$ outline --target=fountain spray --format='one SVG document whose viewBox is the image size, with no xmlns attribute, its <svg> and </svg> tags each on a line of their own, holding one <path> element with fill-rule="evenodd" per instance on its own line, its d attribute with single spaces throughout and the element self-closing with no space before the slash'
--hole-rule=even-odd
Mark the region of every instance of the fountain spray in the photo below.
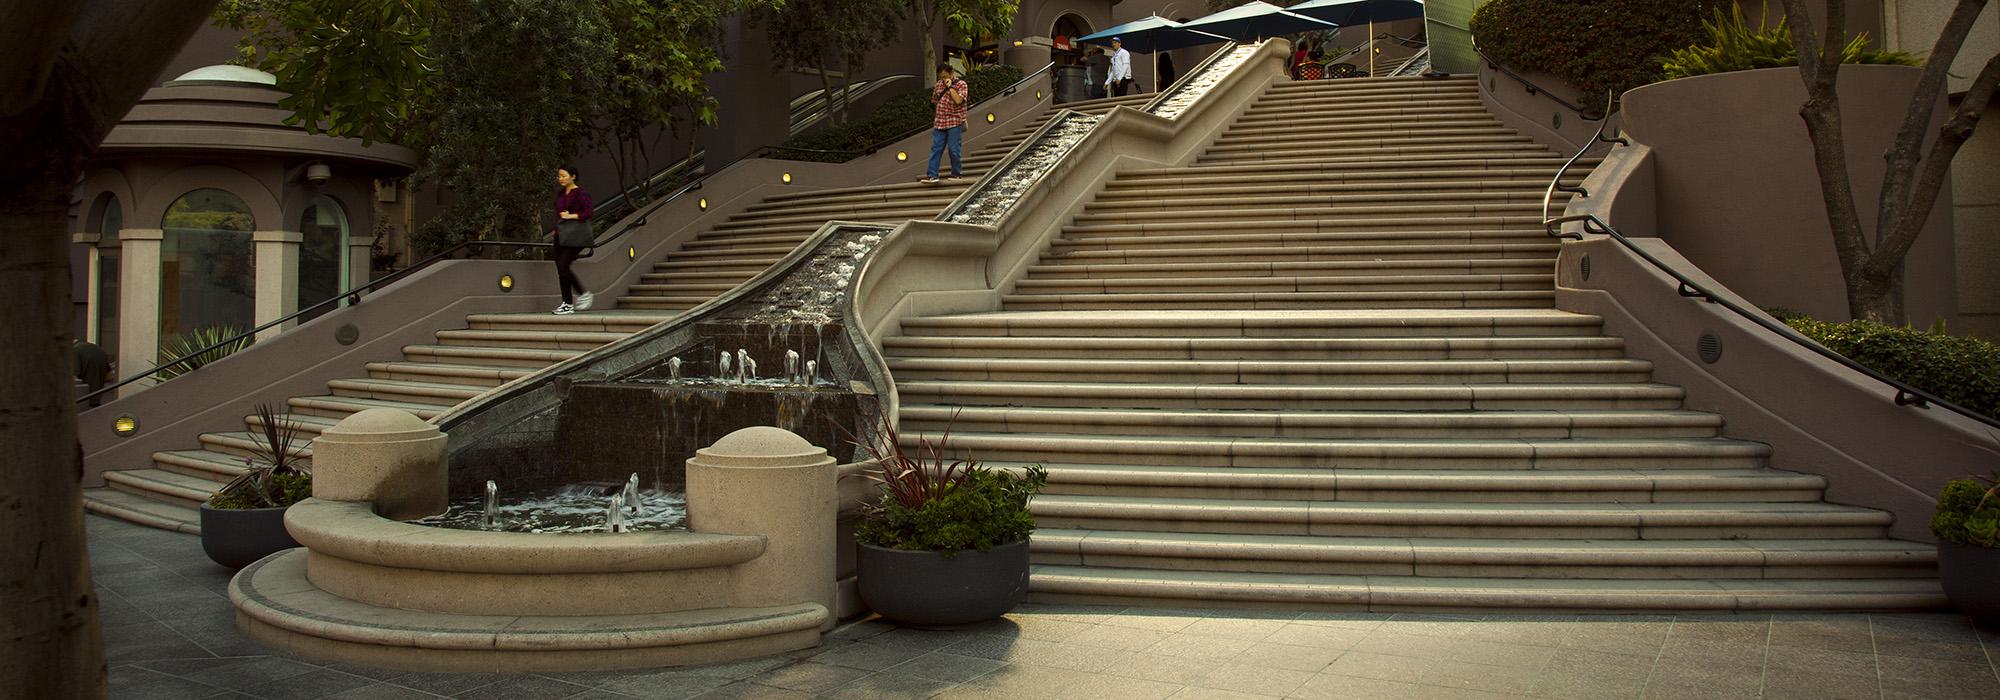
<svg viewBox="0 0 2000 700">
<path fill-rule="evenodd" d="M 485 486 L 484 508 L 482 522 L 482 528 L 488 530 L 495 529 L 497 517 L 497 483 L 490 479 Z"/>
<path fill-rule="evenodd" d="M 621 533 L 627 531 L 625 516 L 625 500 L 622 492 L 611 496 L 606 519 L 607 531 L 614 533 Z"/>
<path fill-rule="evenodd" d="M 624 488 L 623 496 L 632 515 L 636 516 L 640 514 L 641 507 L 640 490 L 639 492 L 640 477 L 638 473 L 632 473 L 628 479 Z"/>
</svg>

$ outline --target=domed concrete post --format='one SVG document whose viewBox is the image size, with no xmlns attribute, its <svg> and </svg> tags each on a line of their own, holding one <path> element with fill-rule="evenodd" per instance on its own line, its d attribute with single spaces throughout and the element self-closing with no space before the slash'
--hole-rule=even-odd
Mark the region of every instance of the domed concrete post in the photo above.
<svg viewBox="0 0 2000 700">
<path fill-rule="evenodd" d="M 448 506 L 447 436 L 435 426 L 407 412 L 398 409 L 374 408 L 355 413 L 323 432 L 313 444 L 313 496 L 326 501 L 373 502 L 376 514 L 392 520 L 414 519 L 442 513 Z"/>
<path fill-rule="evenodd" d="M 687 461 L 686 484 L 689 529 L 696 532 L 764 536 L 767 548 L 757 559 L 732 567 L 732 605 L 756 607 L 815 602 L 835 611 L 836 460 L 798 435 L 775 427 L 750 427 L 728 434 Z"/>
</svg>

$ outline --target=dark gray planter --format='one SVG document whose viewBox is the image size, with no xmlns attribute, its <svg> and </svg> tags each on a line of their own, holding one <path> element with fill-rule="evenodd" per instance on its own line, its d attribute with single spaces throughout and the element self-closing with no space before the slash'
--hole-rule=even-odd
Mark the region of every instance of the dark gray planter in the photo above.
<svg viewBox="0 0 2000 700">
<path fill-rule="evenodd" d="M 217 509 L 204 502 L 200 508 L 201 537 L 204 550 L 210 559 L 223 566 L 238 569 L 276 552 L 301 545 L 290 536 L 284 524 L 285 508 L 237 509 Z"/>
<path fill-rule="evenodd" d="M 1940 540 L 1938 544 L 1938 566 L 1942 586 L 1950 602 L 1980 627 L 1991 630 L 2000 630 L 2000 549 L 1961 545 Z"/>
<path fill-rule="evenodd" d="M 896 550 L 858 544 L 857 583 L 862 601 L 883 617 L 913 627 L 952 627 L 998 618 L 1019 604 L 1027 590 L 1029 571 L 1029 551 L 1026 539 L 987 551 L 963 550 L 948 559 L 938 552 Z"/>
</svg>

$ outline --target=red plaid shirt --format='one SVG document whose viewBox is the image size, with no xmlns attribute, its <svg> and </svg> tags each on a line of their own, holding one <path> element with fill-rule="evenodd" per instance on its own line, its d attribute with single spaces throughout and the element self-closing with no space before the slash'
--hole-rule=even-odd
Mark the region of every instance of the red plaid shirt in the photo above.
<svg viewBox="0 0 2000 700">
<path fill-rule="evenodd" d="M 945 129 L 965 125 L 969 98 L 969 86 L 964 80 L 955 78 L 948 88 L 942 80 L 936 83 L 933 89 L 933 98 L 935 105 L 934 129 Z M 954 104 L 947 91 L 957 94 L 962 101 Z"/>
</svg>

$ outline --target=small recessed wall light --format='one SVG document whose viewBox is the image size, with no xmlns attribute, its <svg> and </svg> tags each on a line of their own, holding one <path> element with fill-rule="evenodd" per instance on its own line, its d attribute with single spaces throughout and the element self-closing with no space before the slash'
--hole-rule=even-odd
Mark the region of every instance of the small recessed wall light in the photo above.
<svg viewBox="0 0 2000 700">
<path fill-rule="evenodd" d="M 705 211 L 709 206 L 709 201 L 704 197 L 698 199 L 698 209 Z"/>
<path fill-rule="evenodd" d="M 896 159 L 900 162 L 907 161 L 908 155 L 906 151 L 898 151 L 896 155 Z"/>
<path fill-rule="evenodd" d="M 509 274 L 502 274 L 498 280 L 498 286 L 501 291 L 510 293 L 514 286 L 514 278 Z"/>
<path fill-rule="evenodd" d="M 636 247 L 628 246 L 628 259 L 635 260 L 636 258 Z"/>
<path fill-rule="evenodd" d="M 1040 101 L 1043 97 L 1043 93 L 1040 89 L 1035 92 L 1035 99 Z"/>
<path fill-rule="evenodd" d="M 129 415 L 121 415 L 114 420 L 114 430 L 115 434 L 121 437 L 128 437 L 136 433 L 138 426 L 136 418 Z"/>
<path fill-rule="evenodd" d="M 996 119 L 996 115 L 990 112 L 985 115 L 986 122 L 990 124 L 995 123 Z"/>
<path fill-rule="evenodd" d="M 781 181 L 786 184 L 790 184 L 793 179 L 792 174 L 788 172 L 784 172 L 781 177 Z"/>
<path fill-rule="evenodd" d="M 1021 40 L 1014 40 L 1013 45 L 1017 47 L 1021 46 L 1025 43 Z"/>
</svg>

